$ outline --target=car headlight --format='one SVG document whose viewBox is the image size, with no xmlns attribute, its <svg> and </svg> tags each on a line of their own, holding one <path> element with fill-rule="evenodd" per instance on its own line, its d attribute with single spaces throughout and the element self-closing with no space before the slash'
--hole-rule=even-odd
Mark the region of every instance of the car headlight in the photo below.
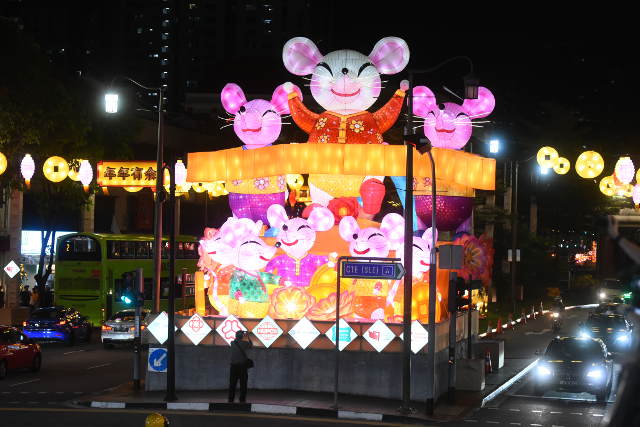
<svg viewBox="0 0 640 427">
<path fill-rule="evenodd" d="M 540 377 L 546 377 L 551 375 L 551 369 L 547 366 L 543 365 L 539 365 L 537 368 L 537 372 Z"/>
<path fill-rule="evenodd" d="M 601 300 L 602 299 L 605 299 L 606 297 L 606 293 L 604 292 L 600 292 L 599 296 Z"/>
<path fill-rule="evenodd" d="M 559 317 L 559 313 L 557 312 L 553 312 L 552 315 L 553 318 L 557 318 Z"/>
<path fill-rule="evenodd" d="M 621 334 L 617 336 L 615 340 L 620 343 L 627 343 L 629 340 L 629 336 L 626 334 Z"/>
<path fill-rule="evenodd" d="M 582 330 L 579 333 L 579 337 L 582 338 L 591 338 L 591 334 L 588 331 Z"/>
<path fill-rule="evenodd" d="M 587 377 L 596 380 L 600 380 L 604 377 L 604 373 L 602 369 L 598 368 L 596 369 L 592 369 L 587 372 Z"/>
</svg>

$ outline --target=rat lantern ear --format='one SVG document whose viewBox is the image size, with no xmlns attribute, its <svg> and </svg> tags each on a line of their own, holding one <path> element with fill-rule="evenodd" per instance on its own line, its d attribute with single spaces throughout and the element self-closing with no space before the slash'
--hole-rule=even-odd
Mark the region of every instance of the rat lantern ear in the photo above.
<svg viewBox="0 0 640 427">
<path fill-rule="evenodd" d="M 288 217 L 284 208 L 284 207 L 278 204 L 274 204 L 268 207 L 267 214 L 267 218 L 271 226 L 277 228 L 281 229 L 283 224 L 288 220 Z"/>
<path fill-rule="evenodd" d="M 274 91 L 272 97 L 271 102 L 276 108 L 277 112 L 281 115 L 290 114 L 290 111 L 288 103 L 288 93 L 284 88 L 284 84 L 277 87 Z M 292 88 L 294 92 L 296 92 L 300 100 L 303 100 L 302 92 L 298 86 L 292 84 Z"/>
<path fill-rule="evenodd" d="M 353 236 L 359 232 L 360 230 L 356 220 L 351 216 L 346 216 L 341 219 L 339 226 L 339 233 L 343 240 L 349 242 L 355 240 Z"/>
<path fill-rule="evenodd" d="M 472 119 L 486 117 L 492 112 L 495 107 L 495 99 L 492 93 L 486 87 L 478 87 L 478 99 L 465 99 L 462 106 L 465 111 Z"/>
<path fill-rule="evenodd" d="M 405 224 L 404 219 L 401 215 L 395 213 L 391 213 L 386 215 L 382 220 L 380 228 L 381 232 L 386 236 L 390 244 L 390 249 L 396 250 L 404 241 L 404 228 Z"/>
<path fill-rule="evenodd" d="M 295 37 L 287 42 L 283 49 L 283 62 L 288 71 L 293 74 L 302 76 L 312 74 L 317 64 L 321 62 L 323 57 L 316 45 L 310 39 L 303 37 Z"/>
<path fill-rule="evenodd" d="M 380 73 L 388 75 L 397 73 L 403 70 L 408 63 L 410 55 L 408 46 L 403 39 L 396 37 L 386 37 L 377 42 L 369 56 L 369 58 Z"/>
<path fill-rule="evenodd" d="M 313 208 L 309 216 L 308 221 L 312 229 L 316 231 L 326 231 L 332 228 L 335 222 L 334 214 L 327 208 L 320 206 Z"/>
<path fill-rule="evenodd" d="M 433 93 L 428 87 L 424 86 L 417 86 L 413 88 L 413 113 L 419 117 L 426 118 L 429 112 L 436 108 L 437 104 L 435 95 Z"/>
<path fill-rule="evenodd" d="M 228 83 L 223 89 L 221 93 L 221 98 L 222 104 L 224 108 L 228 113 L 232 114 L 236 114 L 242 105 L 247 102 L 246 97 L 243 91 L 237 84 L 233 83 Z"/>
</svg>

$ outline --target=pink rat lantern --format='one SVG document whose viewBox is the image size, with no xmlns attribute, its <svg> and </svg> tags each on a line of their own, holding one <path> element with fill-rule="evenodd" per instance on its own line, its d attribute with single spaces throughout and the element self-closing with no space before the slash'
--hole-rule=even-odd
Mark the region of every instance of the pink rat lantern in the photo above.
<svg viewBox="0 0 640 427">
<path fill-rule="evenodd" d="M 223 89 L 221 95 L 222 105 L 228 113 L 233 115 L 233 125 L 234 131 L 243 144 L 242 150 L 262 148 L 268 146 L 276 141 L 280 134 L 282 125 L 281 116 L 289 113 L 287 94 L 280 85 L 276 88 L 270 101 L 259 99 L 248 101 L 243 91 L 237 84 L 229 83 Z M 286 180 L 284 176 L 268 176 L 242 180 L 236 180 L 226 183 L 229 194 L 229 204 L 234 215 L 239 218 L 246 218 L 256 221 L 267 221 L 266 213 L 269 206 L 276 204 L 284 205 L 286 186 Z M 293 91 L 301 95 L 300 91 L 297 87 L 293 87 Z"/>
</svg>

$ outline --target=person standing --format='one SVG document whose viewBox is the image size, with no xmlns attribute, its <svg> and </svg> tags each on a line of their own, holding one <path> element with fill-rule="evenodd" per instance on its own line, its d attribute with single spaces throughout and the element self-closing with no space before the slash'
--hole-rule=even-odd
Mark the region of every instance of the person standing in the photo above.
<svg viewBox="0 0 640 427">
<path fill-rule="evenodd" d="M 23 306 L 27 307 L 30 305 L 31 293 L 29 289 L 28 285 L 24 285 L 19 295 L 20 295 L 20 305 Z"/>
<path fill-rule="evenodd" d="M 234 402 L 237 382 L 240 381 L 240 391 L 239 402 L 242 403 L 246 402 L 248 375 L 248 369 L 253 366 L 253 361 L 247 357 L 246 350 L 253 347 L 253 343 L 245 333 L 245 331 L 239 330 L 236 333 L 236 338 L 231 342 L 230 351 L 230 375 L 228 401 L 231 403 Z"/>
</svg>

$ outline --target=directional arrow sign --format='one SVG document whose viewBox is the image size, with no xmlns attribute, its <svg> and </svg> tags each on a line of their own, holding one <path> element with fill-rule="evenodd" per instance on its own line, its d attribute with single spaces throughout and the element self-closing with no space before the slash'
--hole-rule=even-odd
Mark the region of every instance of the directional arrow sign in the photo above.
<svg viewBox="0 0 640 427">
<path fill-rule="evenodd" d="M 167 349 L 163 348 L 150 348 L 148 356 L 148 370 L 154 372 L 166 372 L 167 368 Z"/>
<path fill-rule="evenodd" d="M 345 278 L 357 278 L 378 279 L 399 280 L 405 275 L 405 269 L 401 263 L 393 262 L 371 262 L 345 261 L 341 265 L 341 276 Z"/>
</svg>

